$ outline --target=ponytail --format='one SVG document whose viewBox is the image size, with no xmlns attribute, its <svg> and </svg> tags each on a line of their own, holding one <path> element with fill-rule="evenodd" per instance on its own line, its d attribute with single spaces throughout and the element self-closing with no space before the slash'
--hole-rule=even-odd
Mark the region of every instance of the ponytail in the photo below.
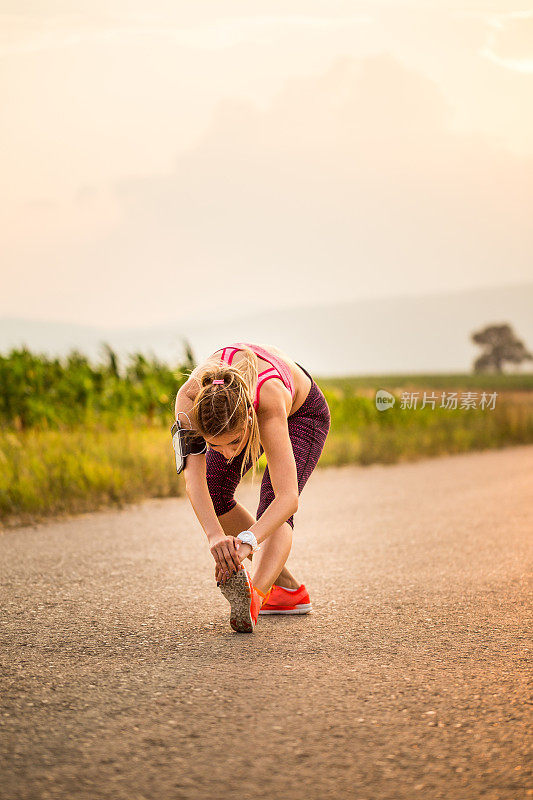
<svg viewBox="0 0 533 800">
<path fill-rule="evenodd" d="M 202 365 L 191 372 L 190 376 L 197 380 L 200 387 L 195 397 L 191 412 L 194 417 L 198 433 L 206 438 L 228 433 L 249 427 L 249 435 L 247 440 L 241 465 L 241 479 L 246 467 L 251 463 L 253 482 L 261 452 L 259 428 L 253 401 L 258 379 L 258 364 L 256 355 L 249 347 L 241 347 L 245 357 L 237 364 L 218 363 L 211 357 Z"/>
</svg>

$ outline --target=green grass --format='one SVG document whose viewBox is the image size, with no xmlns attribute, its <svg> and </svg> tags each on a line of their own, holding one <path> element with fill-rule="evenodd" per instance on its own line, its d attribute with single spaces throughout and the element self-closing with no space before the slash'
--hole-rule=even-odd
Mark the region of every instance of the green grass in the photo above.
<svg viewBox="0 0 533 800">
<path fill-rule="evenodd" d="M 456 453 L 533 442 L 533 374 L 495 376 L 471 376 L 465 375 L 360 377 L 322 380 L 320 384 L 330 407 L 332 421 L 330 433 L 321 458 L 321 465 L 354 463 L 367 464 L 378 462 L 390 463 L 449 453 Z M 494 408 L 461 408 L 463 391 L 477 393 L 476 407 L 483 392 L 489 395 L 496 391 Z M 380 387 L 394 394 L 396 401 L 394 407 L 380 412 L 375 405 L 375 391 Z M 418 392 L 417 408 L 401 407 L 402 392 Z M 458 401 L 456 409 L 441 408 L 442 397 L 447 398 L 452 391 L 457 391 Z M 424 390 L 429 396 L 432 391 L 437 398 L 434 409 L 429 405 L 422 409 Z"/>
<path fill-rule="evenodd" d="M 319 379 L 331 411 L 332 424 L 319 466 L 351 464 L 392 463 L 422 458 L 533 442 L 533 375 L 475 376 L 393 376 Z M 171 414 L 166 424 L 141 422 L 135 424 L 128 418 L 108 415 L 105 422 L 96 418 L 82 426 L 47 429 L 30 428 L 22 430 L 4 427 L 0 432 L 0 521 L 5 525 L 26 524 L 54 515 L 83 512 L 138 501 L 144 498 L 184 495 L 183 477 L 176 474 L 170 435 Z M 494 410 L 486 409 L 400 408 L 401 391 L 498 391 Z M 396 396 L 396 405 L 384 412 L 376 409 L 374 396 L 376 388 L 385 388 Z M 261 472 L 266 464 L 264 455 L 259 464 Z"/>
<path fill-rule="evenodd" d="M 59 431 L 41 431 L 33 429 L 22 432 L 4 431 L 0 433 L 0 519 L 8 523 L 26 523 L 54 514 L 85 512 L 113 505 L 119 506 L 148 497 L 180 496 L 184 491 L 182 479 L 176 474 L 170 436 L 167 429 L 156 427 L 134 428 L 128 425 L 114 430 L 98 427 Z"/>
<path fill-rule="evenodd" d="M 417 374 L 400 373 L 396 374 L 361 376 L 347 376 L 330 378 L 326 376 L 314 378 L 322 388 L 334 388 L 350 391 L 354 389 L 377 389 L 382 388 L 394 393 L 395 389 L 422 388 L 429 387 L 435 390 L 440 389 L 450 390 L 455 389 L 485 391 L 489 392 L 498 391 L 533 391 L 533 373 L 514 373 L 506 374 L 468 373 L 446 374 L 441 373 L 429 374 Z"/>
<path fill-rule="evenodd" d="M 503 403 L 492 411 L 454 410 L 408 410 L 398 413 L 393 409 L 383 412 L 376 412 L 381 417 L 372 417 L 370 409 L 367 420 L 358 425 L 344 421 L 342 425 L 334 422 L 332 413 L 332 426 L 320 462 L 322 466 L 355 463 L 363 464 L 380 463 L 393 463 L 446 454 L 488 449 L 533 442 L 533 415 L 530 407 Z"/>
</svg>

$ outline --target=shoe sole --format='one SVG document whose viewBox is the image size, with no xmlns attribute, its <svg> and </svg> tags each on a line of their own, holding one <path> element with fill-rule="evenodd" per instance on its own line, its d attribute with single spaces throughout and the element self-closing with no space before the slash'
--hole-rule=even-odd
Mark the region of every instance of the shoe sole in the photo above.
<svg viewBox="0 0 533 800">
<path fill-rule="evenodd" d="M 278 609 L 280 610 L 260 609 L 258 614 L 265 615 L 273 615 L 277 614 L 290 615 L 306 614 L 312 611 L 312 604 L 301 604 L 295 608 L 289 609 Z"/>
<path fill-rule="evenodd" d="M 252 594 L 246 575 L 244 568 L 234 573 L 228 580 L 219 587 L 223 595 L 230 604 L 230 625 L 237 632 L 253 632 L 254 625 L 250 610 Z"/>
</svg>

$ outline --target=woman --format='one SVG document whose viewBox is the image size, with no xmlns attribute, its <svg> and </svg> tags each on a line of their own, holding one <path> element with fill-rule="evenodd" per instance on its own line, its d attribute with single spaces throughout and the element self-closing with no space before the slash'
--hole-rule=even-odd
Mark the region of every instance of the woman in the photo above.
<svg viewBox="0 0 533 800">
<path fill-rule="evenodd" d="M 207 452 L 188 455 L 184 471 L 187 495 L 207 537 L 215 563 L 215 579 L 231 605 L 230 624 L 237 631 L 253 631 L 260 613 L 306 613 L 312 609 L 304 584 L 299 584 L 285 566 L 292 544 L 292 535 L 299 496 L 320 457 L 330 426 L 330 411 L 323 394 L 308 371 L 276 347 L 239 342 L 216 351 L 202 364 L 195 368 L 177 393 L 175 408 L 176 419 L 183 411 L 196 434 L 206 442 Z M 252 481 L 257 467 L 257 461 L 264 451 L 267 460 L 256 517 L 234 498 L 235 489 L 243 475 L 253 466 Z M 248 557 L 251 562 L 253 553 L 253 580 L 241 562 Z"/>
</svg>

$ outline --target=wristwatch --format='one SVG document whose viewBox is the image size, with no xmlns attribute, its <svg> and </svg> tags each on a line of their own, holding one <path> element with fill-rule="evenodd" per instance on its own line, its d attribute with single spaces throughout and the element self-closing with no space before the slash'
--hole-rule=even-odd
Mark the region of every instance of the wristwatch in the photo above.
<svg viewBox="0 0 533 800">
<path fill-rule="evenodd" d="M 258 544 L 257 540 L 253 532 L 247 530 L 238 534 L 236 538 L 243 542 L 243 543 L 251 545 L 252 549 L 252 553 L 261 548 Z"/>
</svg>

